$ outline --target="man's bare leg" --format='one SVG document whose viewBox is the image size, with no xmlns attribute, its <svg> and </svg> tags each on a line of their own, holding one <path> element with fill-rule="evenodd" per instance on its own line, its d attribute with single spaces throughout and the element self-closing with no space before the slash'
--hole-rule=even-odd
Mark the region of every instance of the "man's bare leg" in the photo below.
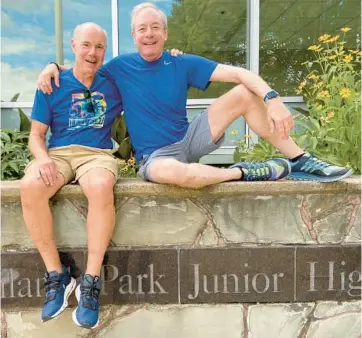
<svg viewBox="0 0 362 338">
<path fill-rule="evenodd" d="M 303 150 L 290 138 L 284 141 L 277 132 L 271 133 L 268 122 L 266 106 L 261 99 L 254 94 L 243 85 L 238 85 L 222 96 L 217 99 L 208 109 L 208 114 L 211 133 L 215 142 L 221 138 L 230 124 L 239 117 L 243 116 L 251 129 L 258 135 L 270 143 L 284 155 L 288 158 L 293 158 L 303 153 Z"/>
<path fill-rule="evenodd" d="M 112 236 L 115 224 L 115 213 L 113 188 L 115 183 L 115 178 L 112 172 L 103 168 L 95 168 L 90 170 L 79 178 L 79 183 L 88 200 L 87 233 L 88 258 L 86 272 L 84 273 L 99 277 L 104 256 Z"/>
<path fill-rule="evenodd" d="M 223 135 L 230 124 L 240 116 L 244 116 L 250 127 L 260 136 L 264 138 L 289 158 L 293 158 L 304 153 L 291 138 L 284 140 L 275 132 L 271 134 L 267 118 L 266 107 L 262 100 L 255 95 L 243 85 L 238 85 L 228 92 L 216 100 L 213 104 L 208 107 L 208 116 L 211 132 L 214 142 L 217 142 Z M 155 182 L 162 183 L 176 184 L 182 187 L 197 188 L 213 184 L 227 181 L 240 179 L 241 173 L 239 169 L 222 169 L 196 163 L 186 164 L 173 159 L 159 159 L 154 162 L 150 168 L 150 175 Z"/>
<path fill-rule="evenodd" d="M 52 216 L 49 204 L 49 200 L 64 184 L 64 179 L 62 175 L 59 175 L 53 186 L 46 186 L 41 178 L 37 179 L 31 167 L 21 181 L 20 186 L 21 200 L 25 224 L 30 235 L 44 262 L 47 271 L 56 271 L 60 273 L 62 272 L 61 264 L 58 251 L 57 250 L 54 236 Z"/>
<path fill-rule="evenodd" d="M 172 158 L 168 158 L 164 159 L 159 159 L 153 163 L 150 169 L 150 174 L 153 180 L 158 183 L 163 183 L 174 184 L 182 187 L 191 188 L 198 188 L 227 181 L 236 180 L 241 179 L 241 172 L 238 168 L 228 169 L 224 169 L 198 163 L 183 163 Z"/>
</svg>

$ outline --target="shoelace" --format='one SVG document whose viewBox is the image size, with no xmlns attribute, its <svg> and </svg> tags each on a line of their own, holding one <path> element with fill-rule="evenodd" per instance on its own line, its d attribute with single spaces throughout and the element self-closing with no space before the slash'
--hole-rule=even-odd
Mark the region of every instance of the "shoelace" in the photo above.
<svg viewBox="0 0 362 338">
<path fill-rule="evenodd" d="M 91 281 L 85 277 L 90 285 L 89 286 L 87 285 L 82 284 L 80 289 L 81 293 L 81 295 L 85 297 L 87 299 L 97 299 L 99 298 L 100 288 L 99 290 L 96 286 L 98 281 L 98 278 L 95 278 L 92 280 Z"/>
<path fill-rule="evenodd" d="M 49 277 L 46 273 L 45 278 L 46 280 L 44 284 L 45 290 L 46 294 L 47 293 L 52 290 L 57 291 L 60 289 L 61 285 L 61 281 L 59 277 L 57 276 Z"/>
<path fill-rule="evenodd" d="M 308 171 L 309 169 L 314 170 L 322 169 L 320 170 L 322 170 L 326 168 L 331 166 L 331 165 L 313 156 L 310 156 L 304 164 L 303 167 Z"/>
<path fill-rule="evenodd" d="M 249 168 L 244 168 L 249 171 L 248 172 L 246 176 L 246 180 L 250 181 L 257 180 L 263 180 L 270 177 L 271 176 L 271 172 L 270 168 L 267 164 L 263 163 L 250 163 L 248 167 Z"/>
</svg>

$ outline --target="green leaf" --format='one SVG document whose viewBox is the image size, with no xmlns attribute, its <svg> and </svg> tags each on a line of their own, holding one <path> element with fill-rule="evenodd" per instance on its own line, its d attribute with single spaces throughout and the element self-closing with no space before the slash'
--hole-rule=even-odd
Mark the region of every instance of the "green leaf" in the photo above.
<svg viewBox="0 0 362 338">
<path fill-rule="evenodd" d="M 20 119 L 20 131 L 30 131 L 31 127 L 31 123 L 29 119 L 22 109 L 18 108 L 19 115 Z"/>
<path fill-rule="evenodd" d="M 11 138 L 10 137 L 6 132 L 2 131 L 1 132 L 1 139 L 5 142 L 11 142 Z"/>
<path fill-rule="evenodd" d="M 17 173 L 19 173 L 19 166 L 14 162 L 9 162 L 9 166 Z"/>
<path fill-rule="evenodd" d="M 21 93 L 18 93 L 14 95 L 10 101 L 11 102 L 16 102 L 20 94 Z"/>
<path fill-rule="evenodd" d="M 310 114 L 308 110 L 303 109 L 299 107 L 292 107 L 293 109 L 305 116 L 310 116 Z"/>
</svg>

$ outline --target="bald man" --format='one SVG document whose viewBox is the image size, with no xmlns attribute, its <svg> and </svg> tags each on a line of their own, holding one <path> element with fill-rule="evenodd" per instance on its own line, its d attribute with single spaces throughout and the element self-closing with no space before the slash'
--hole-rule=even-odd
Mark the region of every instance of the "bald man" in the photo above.
<svg viewBox="0 0 362 338">
<path fill-rule="evenodd" d="M 73 319 L 77 325 L 87 328 L 93 328 L 98 325 L 99 303 L 98 299 L 101 286 L 100 274 L 103 258 L 114 229 L 115 215 L 113 188 L 117 178 L 118 166 L 112 155 L 111 126 L 113 122 L 123 109 L 119 92 L 111 82 L 96 72 L 103 63 L 107 44 L 107 36 L 105 30 L 93 23 L 85 23 L 76 27 L 71 44 L 75 57 L 75 67 L 62 72 L 60 77 L 61 87 L 56 87 L 51 95 L 45 95 L 40 90 L 36 92 L 32 115 L 32 123 L 29 141 L 29 148 L 35 159 L 26 167 L 26 173 L 21 182 L 21 199 L 25 224 L 46 266 L 45 283 L 46 297 L 41 317 L 44 322 L 57 316 L 68 306 L 67 299 L 76 287 L 76 282 L 61 263 L 54 238 L 52 217 L 48 201 L 61 187 L 70 182 L 78 182 L 88 200 L 87 231 L 88 258 L 86 270 L 76 291 L 78 306 L 73 313 Z M 46 134 L 49 127 L 51 131 L 48 148 L 46 146 Z"/>
</svg>

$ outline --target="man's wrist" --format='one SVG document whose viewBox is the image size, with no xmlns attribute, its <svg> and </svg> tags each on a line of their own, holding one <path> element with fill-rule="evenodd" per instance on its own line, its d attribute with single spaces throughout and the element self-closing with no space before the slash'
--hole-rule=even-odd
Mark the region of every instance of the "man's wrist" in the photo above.
<svg viewBox="0 0 362 338">
<path fill-rule="evenodd" d="M 279 93 L 274 90 L 272 90 L 268 91 L 264 96 L 263 99 L 264 103 L 267 103 L 272 100 L 277 98 L 281 98 L 280 97 Z"/>
</svg>

